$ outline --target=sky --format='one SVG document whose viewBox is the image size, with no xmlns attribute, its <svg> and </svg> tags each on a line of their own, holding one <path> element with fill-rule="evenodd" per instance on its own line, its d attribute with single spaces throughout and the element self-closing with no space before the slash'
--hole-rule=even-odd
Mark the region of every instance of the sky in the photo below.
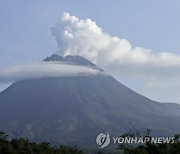
<svg viewBox="0 0 180 154">
<path fill-rule="evenodd" d="M 105 0 L 101 1 L 93 0 L 78 0 L 74 1 L 66 0 L 30 0 L 18 0 L 14 1 L 10 0 L 0 0 L 0 69 L 1 71 L 8 67 L 13 67 L 19 65 L 29 65 L 40 62 L 45 58 L 55 52 L 63 54 L 74 54 L 74 50 L 69 50 L 70 45 L 77 45 L 76 49 L 84 50 L 88 46 L 94 50 L 98 49 L 89 56 L 86 52 L 76 51 L 76 54 L 81 54 L 86 58 L 93 61 L 115 77 L 119 81 L 137 92 L 154 100 L 164 102 L 175 102 L 180 103 L 180 97 L 179 93 L 180 89 L 179 69 L 180 43 L 180 19 L 180 1 L 176 0 L 157 1 L 153 0 L 146 1 L 140 0 Z M 76 24 L 69 22 L 64 22 L 63 16 L 65 11 L 69 16 L 68 20 L 71 21 L 73 16 L 78 19 L 77 23 L 83 21 L 85 28 L 87 25 L 87 31 L 81 28 L 77 28 Z M 65 36 L 61 34 L 59 28 L 69 31 L 62 26 L 71 28 L 71 33 L 75 35 L 77 31 L 79 35 L 69 39 Z M 0 78 L 0 90 L 3 90 L 10 82 L 4 83 Z M 79 45 L 81 39 L 86 40 L 83 45 L 88 45 L 80 48 Z M 88 30 L 90 25 L 95 22 L 94 31 Z M 90 39 L 90 46 L 87 37 L 82 36 L 86 31 Z M 119 51 L 123 51 L 125 54 L 121 55 Z M 57 33 L 52 34 L 53 28 Z M 88 17 L 90 22 L 85 22 Z M 96 51 L 104 51 L 101 53 Z M 62 43 L 60 40 L 63 40 L 63 46 Z M 61 50 L 68 50 L 67 52 Z"/>
</svg>

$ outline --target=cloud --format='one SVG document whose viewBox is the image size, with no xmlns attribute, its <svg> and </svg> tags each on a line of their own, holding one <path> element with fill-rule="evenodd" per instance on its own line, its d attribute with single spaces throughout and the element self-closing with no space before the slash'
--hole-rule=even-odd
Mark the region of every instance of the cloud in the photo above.
<svg viewBox="0 0 180 154">
<path fill-rule="evenodd" d="M 53 36 L 56 38 L 58 49 L 57 53 L 60 55 L 79 55 L 84 57 L 101 67 L 114 76 L 120 81 L 134 90 L 153 99 L 163 101 L 168 101 L 175 100 L 176 102 L 180 102 L 179 94 L 180 86 L 180 56 L 174 53 L 162 52 L 154 52 L 150 49 L 146 49 L 141 47 L 133 47 L 128 40 L 112 36 L 105 32 L 94 22 L 90 19 L 82 20 L 74 16 L 72 16 L 68 13 L 64 13 L 55 26 L 51 28 Z M 92 68 L 65 64 L 49 63 L 41 63 L 39 64 L 20 65 L 7 68 L 0 68 L 0 82 L 7 81 L 15 81 L 25 79 L 33 78 L 52 77 L 86 75 L 105 75 L 98 70 Z"/>
<path fill-rule="evenodd" d="M 65 12 L 55 26 L 50 29 L 52 29 L 52 33 L 55 37 L 58 45 L 58 54 L 63 55 L 79 55 L 84 57 L 90 60 L 108 70 L 122 71 L 122 75 L 128 75 L 145 76 L 149 75 L 154 76 L 165 76 L 163 75 L 172 76 L 180 76 L 180 56 L 173 53 L 164 52 L 156 53 L 151 50 L 140 47 L 133 47 L 128 40 L 119 38 L 114 36 L 111 36 L 105 32 L 94 22 L 90 19 L 82 20 Z"/>
<path fill-rule="evenodd" d="M 64 63 L 52 62 L 42 62 L 38 64 L 35 64 L 19 65 L 6 68 L 0 68 L 0 82 L 6 82 L 22 80 L 27 79 L 42 78 L 49 77 L 53 77 L 72 76 L 79 76 L 98 75 L 105 75 L 107 74 L 97 69 L 88 67 L 87 66 L 73 65 Z"/>
</svg>

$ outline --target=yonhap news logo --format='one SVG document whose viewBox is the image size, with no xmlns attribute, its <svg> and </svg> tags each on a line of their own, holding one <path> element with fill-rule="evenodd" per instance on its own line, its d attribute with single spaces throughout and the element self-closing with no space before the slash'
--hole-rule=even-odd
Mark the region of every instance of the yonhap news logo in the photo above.
<svg viewBox="0 0 180 154">
<path fill-rule="evenodd" d="M 103 133 L 98 134 L 97 138 L 96 136 L 96 142 L 98 146 L 98 148 L 102 149 L 103 148 L 109 145 L 110 143 L 110 136 L 108 132 Z"/>
<path fill-rule="evenodd" d="M 96 140 L 96 141 L 98 148 L 102 149 L 103 148 L 107 147 L 110 143 L 111 139 L 114 145 L 115 144 L 146 144 L 148 141 L 148 143 L 157 144 L 161 144 L 166 143 L 170 144 L 175 143 L 175 137 L 147 137 L 149 136 L 143 137 L 127 137 L 129 136 L 121 137 L 123 136 L 117 137 L 111 137 L 110 139 L 110 135 L 109 132 L 101 132 L 101 133 L 97 135 Z"/>
</svg>

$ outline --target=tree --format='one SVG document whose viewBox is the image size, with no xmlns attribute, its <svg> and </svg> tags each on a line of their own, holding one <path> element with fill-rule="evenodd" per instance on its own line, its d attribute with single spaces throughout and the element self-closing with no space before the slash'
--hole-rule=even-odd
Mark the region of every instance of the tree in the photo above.
<svg viewBox="0 0 180 154">
<path fill-rule="evenodd" d="M 7 136 L 4 132 L 0 131 L 0 140 L 3 141 L 7 141 L 8 139 L 7 140 L 8 136 L 8 134 Z"/>
<path fill-rule="evenodd" d="M 124 153 L 125 154 L 180 154 L 180 135 L 175 135 L 175 142 L 173 143 L 166 143 L 156 144 L 149 142 L 144 143 L 146 144 L 140 145 L 135 145 L 125 144 L 119 145 L 118 149 L 122 149 Z M 139 132 L 135 131 L 136 132 L 129 132 L 124 135 L 124 136 L 129 137 L 127 136 L 136 137 L 141 136 Z M 151 138 L 150 131 L 150 129 L 147 129 L 145 135 L 144 133 L 144 137 L 148 137 L 147 136 Z"/>
</svg>

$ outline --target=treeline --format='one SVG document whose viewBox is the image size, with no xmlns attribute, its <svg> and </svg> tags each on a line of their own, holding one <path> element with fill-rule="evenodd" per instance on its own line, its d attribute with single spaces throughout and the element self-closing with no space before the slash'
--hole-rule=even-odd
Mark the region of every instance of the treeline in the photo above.
<svg viewBox="0 0 180 154">
<path fill-rule="evenodd" d="M 0 132 L 0 154 L 84 154 L 85 152 L 76 146 L 72 147 L 70 146 L 60 145 L 59 147 L 53 146 L 50 143 L 44 142 L 39 143 L 31 142 L 28 140 L 23 138 L 17 139 L 8 140 L 8 136 L 5 134 L 6 133 Z"/>
<path fill-rule="evenodd" d="M 174 138 L 174 143 L 164 143 L 156 144 L 149 142 L 146 143 L 142 145 L 138 145 L 124 144 L 119 145 L 118 149 L 121 149 L 123 152 L 123 154 L 180 154 L 180 135 L 175 135 Z M 138 130 L 132 131 L 131 131 L 123 136 L 130 137 L 151 137 L 150 132 L 152 131 L 149 129 L 147 129 L 144 135 L 140 134 Z"/>
<path fill-rule="evenodd" d="M 49 143 L 47 142 L 43 142 L 39 143 L 31 142 L 27 139 L 22 138 L 9 140 L 7 135 L 5 133 L 1 132 L 0 133 L 0 154 L 83 154 L 87 153 L 86 151 L 81 149 L 76 146 L 72 147 L 70 146 L 60 145 L 59 147 L 53 146 Z M 167 143 L 155 144 L 148 142 L 146 144 L 140 145 L 124 144 L 120 144 L 116 152 L 109 152 L 107 153 L 114 154 L 180 154 L 180 135 L 175 135 L 175 142 L 173 143 Z M 138 131 L 136 132 L 130 132 L 122 136 L 130 137 L 141 136 Z M 101 154 L 107 154 L 106 149 L 103 149 L 103 151 L 95 152 L 95 151 L 92 153 Z M 144 135 L 150 137 L 150 131 L 146 131 L 148 132 Z"/>
<path fill-rule="evenodd" d="M 180 154 L 180 142 L 176 142 L 171 144 L 166 143 L 158 144 L 146 143 L 145 145 L 133 146 L 126 146 L 122 148 L 121 146 L 120 149 L 122 149 L 124 154 Z"/>
</svg>

